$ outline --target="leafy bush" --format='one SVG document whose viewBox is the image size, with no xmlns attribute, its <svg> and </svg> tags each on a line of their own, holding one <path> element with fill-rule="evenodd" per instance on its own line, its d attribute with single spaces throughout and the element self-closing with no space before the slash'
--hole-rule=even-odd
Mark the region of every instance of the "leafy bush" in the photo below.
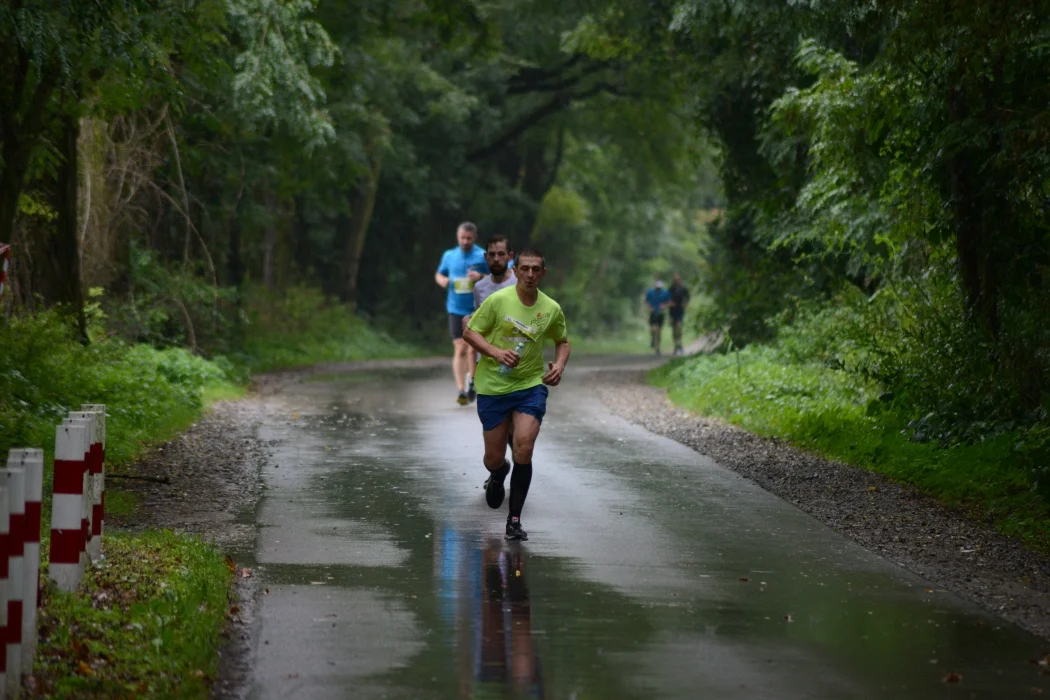
<svg viewBox="0 0 1050 700">
<path fill-rule="evenodd" d="M 419 353 L 417 348 L 399 343 L 388 335 L 371 327 L 347 305 L 331 302 L 313 287 L 299 286 L 278 293 L 263 289 L 253 289 L 245 297 L 251 300 L 232 358 L 255 372 L 327 362 L 338 362 L 374 358 L 402 357 Z"/>
<path fill-rule="evenodd" d="M 180 348 L 156 349 L 146 345 L 130 345 L 118 339 L 103 336 L 85 347 L 75 341 L 72 326 L 58 313 L 51 311 L 36 315 L 16 316 L 0 324 L 0 426 L 0 455 L 15 446 L 38 446 L 53 450 L 55 427 L 69 411 L 79 408 L 82 403 L 102 403 L 108 405 L 107 446 L 108 460 L 118 463 L 131 459 L 143 442 L 160 439 L 193 419 L 202 408 L 202 394 L 206 388 L 230 382 L 232 375 L 229 361 L 212 362 Z"/>
</svg>

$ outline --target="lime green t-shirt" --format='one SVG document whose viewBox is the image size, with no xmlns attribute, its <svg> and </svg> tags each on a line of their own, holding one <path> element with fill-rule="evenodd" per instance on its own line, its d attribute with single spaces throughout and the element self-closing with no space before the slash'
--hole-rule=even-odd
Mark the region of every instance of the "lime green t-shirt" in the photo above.
<svg viewBox="0 0 1050 700">
<path fill-rule="evenodd" d="M 515 286 L 510 286 L 492 293 L 472 315 L 468 327 L 483 336 L 491 344 L 501 349 L 514 350 L 519 342 L 525 342 L 519 363 L 509 374 L 502 374 L 497 369 L 502 365 L 492 358 L 483 356 L 476 370 L 475 385 L 478 393 L 485 395 L 502 395 L 540 385 L 545 371 L 542 349 L 546 338 L 559 343 L 567 338 L 566 319 L 560 305 L 540 290 L 533 306 L 527 306 L 520 301 Z"/>
</svg>

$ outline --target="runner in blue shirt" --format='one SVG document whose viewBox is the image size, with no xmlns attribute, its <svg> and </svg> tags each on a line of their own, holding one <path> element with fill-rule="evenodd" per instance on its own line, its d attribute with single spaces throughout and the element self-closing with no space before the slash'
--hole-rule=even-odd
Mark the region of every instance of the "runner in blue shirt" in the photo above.
<svg viewBox="0 0 1050 700">
<path fill-rule="evenodd" d="M 660 345 L 662 330 L 665 318 L 664 311 L 671 303 L 671 295 L 664 287 L 663 282 L 657 278 L 653 287 L 648 290 L 645 295 L 645 302 L 649 310 L 649 322 L 651 333 L 651 346 L 658 356 L 660 353 Z"/>
<path fill-rule="evenodd" d="M 458 390 L 457 404 L 468 405 L 476 396 L 470 374 L 472 355 L 470 348 L 463 339 L 463 319 L 474 311 L 473 285 L 490 272 L 486 262 L 484 249 L 476 245 L 477 228 L 473 223 L 465 222 L 457 229 L 457 246 L 444 252 L 435 275 L 436 284 L 447 289 L 446 309 L 448 316 L 448 328 L 454 347 L 453 370 Z"/>
</svg>

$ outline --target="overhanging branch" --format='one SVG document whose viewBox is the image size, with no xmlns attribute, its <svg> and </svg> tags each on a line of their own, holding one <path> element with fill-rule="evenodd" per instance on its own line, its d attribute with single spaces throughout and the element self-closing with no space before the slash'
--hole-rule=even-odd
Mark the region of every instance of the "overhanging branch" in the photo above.
<svg viewBox="0 0 1050 700">
<path fill-rule="evenodd" d="M 634 95 L 624 91 L 617 85 L 606 82 L 600 82 L 579 93 L 560 93 L 521 119 L 491 143 L 468 153 L 467 160 L 472 162 L 482 159 L 499 151 L 530 128 L 550 116 L 566 108 L 574 102 L 587 99 L 601 93 L 607 93 L 619 96 Z"/>
</svg>

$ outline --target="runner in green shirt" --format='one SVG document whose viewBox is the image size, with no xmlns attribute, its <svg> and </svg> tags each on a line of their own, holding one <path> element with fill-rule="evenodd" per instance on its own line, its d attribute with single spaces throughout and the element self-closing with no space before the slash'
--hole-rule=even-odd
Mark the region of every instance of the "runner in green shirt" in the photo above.
<svg viewBox="0 0 1050 700">
<path fill-rule="evenodd" d="M 546 409 L 547 387 L 559 385 L 570 354 L 565 317 L 558 303 L 538 289 L 546 270 L 543 255 L 535 249 L 526 249 L 517 254 L 517 284 L 492 293 L 473 314 L 464 335 L 464 340 L 483 355 L 476 372 L 477 408 L 484 432 L 485 450 L 484 462 L 491 475 L 485 483 L 486 501 L 495 510 L 502 505 L 505 495 L 504 480 L 511 473 L 509 514 L 506 529 L 506 538 L 525 540 L 527 536 L 520 523 L 521 512 L 531 483 L 533 450 Z M 544 368 L 543 345 L 548 338 L 555 344 L 555 360 Z M 506 457 L 507 435 L 513 429 L 513 473 Z"/>
</svg>

